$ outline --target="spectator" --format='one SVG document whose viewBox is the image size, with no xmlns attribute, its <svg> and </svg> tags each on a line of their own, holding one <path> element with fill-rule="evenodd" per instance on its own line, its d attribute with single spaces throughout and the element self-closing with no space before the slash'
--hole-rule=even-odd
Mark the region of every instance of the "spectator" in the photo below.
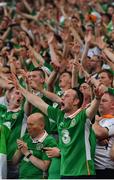
<svg viewBox="0 0 114 180">
<path fill-rule="evenodd" d="M 16 164 L 20 161 L 19 168 L 19 178 L 24 179 L 43 179 L 44 172 L 48 169 L 50 162 L 51 159 L 47 157 L 46 153 L 45 152 L 45 147 L 52 147 L 57 146 L 56 142 L 53 137 L 49 136 L 47 132 L 45 131 L 44 126 L 45 126 L 44 119 L 43 115 L 40 113 L 36 113 L 31 115 L 30 115 L 27 120 L 27 127 L 28 133 L 24 135 L 22 139 L 18 139 L 17 141 L 18 149 L 14 155 L 13 158 L 13 163 Z"/>
<path fill-rule="evenodd" d="M 114 124 L 113 126 L 114 118 L 114 97 L 112 94 L 106 93 L 102 96 L 101 101 L 99 107 L 99 109 L 100 117 L 96 117 L 95 123 L 93 125 L 93 129 L 95 133 L 97 138 L 97 142 L 95 158 L 96 177 L 96 178 L 101 179 L 105 177 L 106 178 L 110 178 L 112 179 L 114 175 L 114 162 L 111 160 L 110 155 L 110 151 L 112 146 L 114 142 Z"/>
<path fill-rule="evenodd" d="M 30 102 L 35 106 L 37 107 L 50 118 L 55 120 L 57 123 L 59 136 L 61 153 L 61 174 L 62 178 L 67 178 L 86 177 L 90 178 L 95 175 L 94 164 L 93 159 L 94 161 L 95 141 L 95 137 L 92 131 L 91 132 L 90 120 L 88 119 L 92 119 L 96 112 L 98 106 L 100 102 L 100 96 L 99 96 L 95 99 L 93 101 L 90 106 L 86 109 L 85 110 L 81 110 L 80 108 L 82 104 L 82 96 L 79 90 L 76 90 L 70 89 L 66 91 L 62 99 L 61 112 L 59 109 L 55 109 L 50 106 L 43 101 L 38 97 L 37 97 L 26 90 L 22 88 L 21 89 L 22 94 L 27 98 L 27 100 Z M 89 135 L 88 137 L 87 144 L 83 142 L 85 142 L 85 132 L 88 134 L 89 131 L 91 135 L 91 139 Z M 80 152 L 81 151 L 83 155 L 83 161 L 78 156 L 78 160 L 77 157 Z M 85 129 L 85 125 L 88 121 L 87 128 L 87 132 Z M 76 134 L 75 129 L 77 125 L 78 129 Z M 69 157 L 71 150 L 73 156 Z M 77 139 L 79 135 L 81 139 L 82 140 Z M 88 156 L 86 153 L 87 148 L 88 150 Z M 71 168 L 69 170 L 69 166 L 70 164 Z M 75 159 L 77 159 L 77 162 L 75 162 Z M 89 163 L 91 163 L 91 169 Z M 75 153 L 75 157 L 74 159 L 74 155 Z M 85 166 L 84 170 L 83 166 Z M 81 145 L 80 143 L 81 140 Z M 73 168 L 73 173 L 72 171 Z M 80 173 L 79 171 L 80 168 Z"/>
</svg>

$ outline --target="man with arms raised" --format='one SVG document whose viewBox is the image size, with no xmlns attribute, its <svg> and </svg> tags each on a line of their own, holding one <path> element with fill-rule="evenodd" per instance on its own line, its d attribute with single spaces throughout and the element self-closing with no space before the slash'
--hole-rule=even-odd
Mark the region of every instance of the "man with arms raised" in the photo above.
<svg viewBox="0 0 114 180">
<path fill-rule="evenodd" d="M 20 89 L 22 93 L 30 103 L 37 107 L 50 118 L 54 119 L 56 121 L 58 129 L 59 136 L 59 140 L 61 153 L 61 174 L 62 178 L 90 178 L 95 175 L 94 162 L 95 140 L 95 136 L 92 130 L 90 121 L 94 116 L 95 115 L 100 102 L 101 94 L 100 96 L 99 91 L 95 91 L 97 92 L 97 97 L 92 101 L 90 106 L 86 109 L 80 109 L 83 99 L 81 92 L 77 89 L 76 90 L 72 89 L 68 89 L 64 94 L 62 98 L 61 110 L 59 109 L 54 108 L 45 103 L 40 97 L 37 97 L 25 89 L 21 87 L 20 88 Z M 97 90 L 99 89 L 98 87 Z"/>
</svg>

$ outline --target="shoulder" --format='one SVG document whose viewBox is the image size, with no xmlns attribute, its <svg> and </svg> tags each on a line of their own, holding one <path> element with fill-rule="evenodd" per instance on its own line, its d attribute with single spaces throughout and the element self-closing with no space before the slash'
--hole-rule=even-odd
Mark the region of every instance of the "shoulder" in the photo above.
<svg viewBox="0 0 114 180">
<path fill-rule="evenodd" d="M 58 108 L 54 108 L 54 107 L 49 105 L 48 108 L 48 113 L 51 114 L 49 113 L 54 112 L 56 116 L 56 113 L 59 114 L 66 114 Z"/>
<path fill-rule="evenodd" d="M 54 137 L 50 135 L 49 135 L 45 138 L 44 142 L 46 143 L 46 146 L 57 146 L 57 143 Z"/>
</svg>

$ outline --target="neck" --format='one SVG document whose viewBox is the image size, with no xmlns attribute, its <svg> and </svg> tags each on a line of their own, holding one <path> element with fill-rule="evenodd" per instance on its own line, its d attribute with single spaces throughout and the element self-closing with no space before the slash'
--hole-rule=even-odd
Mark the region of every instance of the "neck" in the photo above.
<svg viewBox="0 0 114 180">
<path fill-rule="evenodd" d="M 10 104 L 8 108 L 11 110 L 14 110 L 20 108 L 20 106 L 15 106 L 14 104 L 11 104 L 11 106 Z"/>
<path fill-rule="evenodd" d="M 61 88 L 63 92 L 71 88 L 71 85 L 67 84 L 69 85 L 67 85 L 63 87 L 61 87 Z"/>
<path fill-rule="evenodd" d="M 68 112 L 66 112 L 66 115 L 69 116 L 76 112 L 78 109 L 79 108 L 75 107 L 73 109 Z"/>
<path fill-rule="evenodd" d="M 111 112 L 107 112 L 101 113 L 101 116 L 110 115 L 114 116 L 114 111 L 109 111 Z"/>
<path fill-rule="evenodd" d="M 42 91 L 44 89 L 43 85 L 39 84 L 41 85 L 38 87 L 40 87 L 40 91 Z M 36 94 L 39 90 L 39 88 L 36 88 L 32 90 L 35 92 Z"/>
<path fill-rule="evenodd" d="M 45 130 L 40 131 L 35 137 L 32 137 L 34 140 L 37 139 L 41 138 L 44 134 L 45 132 Z"/>
</svg>

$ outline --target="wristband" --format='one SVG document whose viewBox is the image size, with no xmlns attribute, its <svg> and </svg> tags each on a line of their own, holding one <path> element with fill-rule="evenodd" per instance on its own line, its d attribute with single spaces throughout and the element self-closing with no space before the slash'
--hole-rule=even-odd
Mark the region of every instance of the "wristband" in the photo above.
<svg viewBox="0 0 114 180">
<path fill-rule="evenodd" d="M 28 159 L 31 157 L 32 153 L 31 152 L 26 156 L 24 156 Z"/>
</svg>

